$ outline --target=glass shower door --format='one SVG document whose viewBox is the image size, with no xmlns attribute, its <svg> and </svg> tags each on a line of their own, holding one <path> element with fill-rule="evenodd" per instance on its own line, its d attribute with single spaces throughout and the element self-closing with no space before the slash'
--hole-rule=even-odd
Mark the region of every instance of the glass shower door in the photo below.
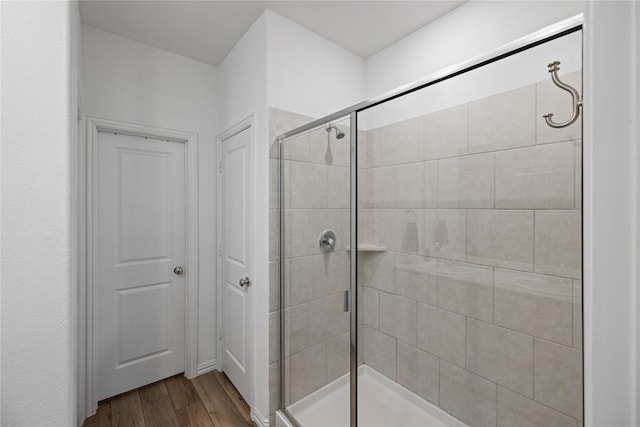
<svg viewBox="0 0 640 427">
<path fill-rule="evenodd" d="M 553 113 L 551 120 L 562 123 L 572 117 L 576 100 L 551 81 L 547 64 L 560 61 L 559 78 L 581 93 L 582 45 L 580 30 L 570 34 L 367 109 L 358 113 L 358 224 L 359 312 L 358 424 L 362 426 L 465 425 L 475 426 L 576 425 L 583 420 L 582 395 L 582 323 L 581 280 L 582 276 L 581 119 L 563 128 L 548 127 L 542 115 Z"/>
<path fill-rule="evenodd" d="M 348 119 L 326 125 L 281 142 L 281 184 L 280 191 L 283 228 L 282 269 L 283 277 L 282 297 L 281 346 L 284 362 L 281 372 L 283 399 L 283 407 L 289 416 L 302 426 L 348 426 L 350 421 L 349 375 L 350 365 L 350 316 L 346 305 L 350 279 L 348 246 L 350 237 L 350 137 Z"/>
</svg>

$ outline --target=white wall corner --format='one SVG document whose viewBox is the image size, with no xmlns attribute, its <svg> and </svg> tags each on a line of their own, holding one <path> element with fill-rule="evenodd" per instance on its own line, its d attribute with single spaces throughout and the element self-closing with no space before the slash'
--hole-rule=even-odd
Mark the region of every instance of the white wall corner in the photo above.
<svg viewBox="0 0 640 427">
<path fill-rule="evenodd" d="M 268 180 L 269 176 L 268 149 L 268 133 L 266 91 L 267 72 L 266 13 L 264 12 L 242 37 L 225 58 L 219 67 L 219 122 L 221 131 L 229 129 L 247 117 L 253 116 L 254 180 L 253 208 L 255 213 L 254 218 L 254 238 L 253 251 L 254 273 L 253 318 L 252 331 L 253 355 L 252 366 L 253 376 L 251 397 L 247 399 L 254 412 L 268 413 L 269 402 L 268 383 L 268 211 Z"/>
<path fill-rule="evenodd" d="M 267 35 L 267 105 L 273 107 L 318 118 L 351 106 L 365 99 L 364 59 L 352 52 L 292 21 L 266 9 Z"/>
</svg>

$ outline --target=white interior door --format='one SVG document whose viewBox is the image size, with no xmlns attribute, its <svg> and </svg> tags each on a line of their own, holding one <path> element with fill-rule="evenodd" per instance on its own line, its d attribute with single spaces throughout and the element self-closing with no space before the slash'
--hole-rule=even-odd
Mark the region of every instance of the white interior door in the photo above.
<svg viewBox="0 0 640 427">
<path fill-rule="evenodd" d="M 97 210 L 94 214 L 96 225 L 96 282 L 94 290 L 94 335 L 95 385 L 98 401 L 184 371 L 185 333 L 185 275 L 190 272 L 178 270 L 185 265 L 186 241 L 186 210 L 185 143 L 121 134 L 99 132 L 97 148 Z"/>
<path fill-rule="evenodd" d="M 221 269 L 221 304 L 222 336 L 221 367 L 243 397 L 249 402 L 251 342 L 250 326 L 250 299 L 252 271 L 252 252 L 251 248 L 252 230 L 250 211 L 251 180 L 250 178 L 251 128 L 248 128 L 222 141 L 221 152 Z"/>
</svg>

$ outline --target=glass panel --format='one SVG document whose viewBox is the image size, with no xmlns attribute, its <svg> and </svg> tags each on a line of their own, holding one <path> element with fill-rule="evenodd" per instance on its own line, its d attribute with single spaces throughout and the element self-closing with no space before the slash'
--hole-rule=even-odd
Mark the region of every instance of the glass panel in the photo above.
<svg viewBox="0 0 640 427">
<path fill-rule="evenodd" d="M 349 288 L 350 272 L 349 268 L 350 210 L 350 141 L 349 120 L 344 120 L 283 141 L 284 250 L 284 289 L 285 305 L 283 331 L 284 353 L 284 408 L 301 426 L 348 426 L 350 418 L 349 379 L 350 357 L 350 314 L 345 309 L 345 293 Z"/>
<path fill-rule="evenodd" d="M 563 37 L 358 113 L 358 201 L 359 333 L 358 414 L 360 426 L 471 425 L 576 425 L 583 418 L 581 281 L 582 275 L 581 120 L 557 130 L 546 125 L 542 115 L 551 112 L 558 123 L 567 120 L 572 114 L 572 97 L 552 83 L 546 64 L 561 60 L 559 78 L 581 92 L 581 31 Z"/>
</svg>

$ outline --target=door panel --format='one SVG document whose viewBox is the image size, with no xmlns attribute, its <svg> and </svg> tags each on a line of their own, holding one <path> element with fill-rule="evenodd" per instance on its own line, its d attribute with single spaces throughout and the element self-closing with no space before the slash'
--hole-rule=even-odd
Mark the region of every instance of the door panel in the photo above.
<svg viewBox="0 0 640 427">
<path fill-rule="evenodd" d="M 242 278 L 252 277 L 251 242 L 252 231 L 250 218 L 248 214 L 249 198 L 251 194 L 250 172 L 251 128 L 247 128 L 239 133 L 223 141 L 221 149 L 222 169 L 222 216 L 221 220 L 222 296 L 222 369 L 246 400 L 249 401 L 250 377 L 250 325 L 249 318 L 250 310 L 249 285 L 242 286 L 238 283 Z"/>
<path fill-rule="evenodd" d="M 97 210 L 96 214 L 97 238 L 97 279 L 94 293 L 96 380 L 97 398 L 103 399 L 184 371 L 185 325 L 185 274 L 177 275 L 172 271 L 177 265 L 184 266 L 186 249 L 185 164 L 185 148 L 183 143 L 119 134 L 99 132 L 97 152 Z"/>
</svg>

